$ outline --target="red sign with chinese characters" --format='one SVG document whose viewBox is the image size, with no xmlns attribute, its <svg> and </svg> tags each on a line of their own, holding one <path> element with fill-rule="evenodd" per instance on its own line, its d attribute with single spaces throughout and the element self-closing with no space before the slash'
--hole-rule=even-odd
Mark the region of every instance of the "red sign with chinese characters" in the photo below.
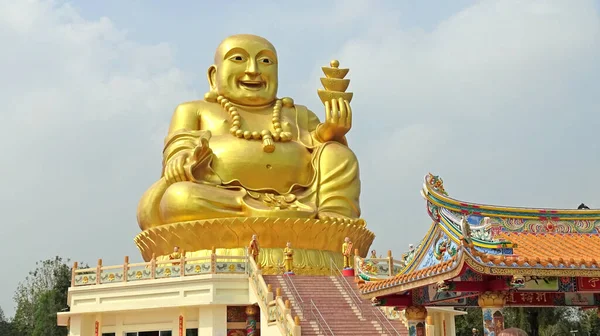
<svg viewBox="0 0 600 336">
<path fill-rule="evenodd" d="M 99 336 L 99 321 L 95 321 L 95 336 Z"/>
<path fill-rule="evenodd" d="M 578 291 L 589 292 L 600 292 L 600 278 L 596 277 L 584 277 L 580 278 L 577 278 L 577 287 Z"/>
<path fill-rule="evenodd" d="M 506 303 L 508 305 L 521 305 L 528 306 L 526 305 L 539 306 L 554 306 L 555 299 L 558 295 L 562 295 L 562 293 L 530 293 L 526 292 L 524 293 L 511 293 L 507 296 Z"/>
<path fill-rule="evenodd" d="M 183 336 L 184 334 L 184 324 L 183 326 L 184 319 L 182 315 L 180 315 L 179 318 L 179 336 Z"/>
</svg>

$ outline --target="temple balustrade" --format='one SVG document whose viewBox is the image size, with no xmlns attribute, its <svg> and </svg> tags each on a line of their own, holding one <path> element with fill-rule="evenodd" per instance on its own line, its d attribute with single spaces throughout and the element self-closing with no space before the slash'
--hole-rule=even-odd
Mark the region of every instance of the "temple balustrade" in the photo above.
<svg viewBox="0 0 600 336">
<path fill-rule="evenodd" d="M 95 267 L 85 268 L 78 268 L 78 264 L 76 261 L 72 269 L 71 286 L 75 287 L 97 285 L 112 283 L 129 282 L 159 279 L 170 278 L 184 277 L 207 274 L 248 274 L 248 260 L 247 256 L 224 256 L 214 253 L 207 257 L 186 257 L 182 254 L 181 258 L 166 260 L 158 260 L 153 257 L 151 261 L 138 263 L 129 263 L 129 258 L 125 257 L 124 264 L 118 265 L 104 266 L 101 258 Z"/>
<path fill-rule="evenodd" d="M 383 258 L 376 258 L 370 257 L 366 258 L 360 257 L 359 252 L 355 250 L 354 263 L 353 262 L 355 274 L 362 280 L 367 281 L 376 281 L 379 279 L 386 279 L 394 276 L 400 273 L 404 268 L 406 264 L 403 260 L 398 260 L 393 258 L 391 250 L 388 250 L 387 257 Z"/>
<path fill-rule="evenodd" d="M 150 284 L 153 280 L 162 283 L 171 280 L 182 280 L 176 278 L 185 278 L 189 280 L 205 278 L 210 281 L 211 276 L 216 276 L 215 280 L 223 281 L 222 277 L 226 275 L 228 279 L 244 278 L 248 280 L 249 294 L 247 303 L 255 303 L 259 306 L 261 314 L 260 321 L 263 333 L 268 336 L 270 327 L 274 328 L 283 335 L 300 336 L 300 317 L 292 317 L 290 303 L 283 300 L 280 288 L 274 289 L 267 285 L 258 266 L 252 257 L 244 256 L 234 256 L 218 255 L 214 249 L 210 256 L 202 257 L 186 257 L 184 252 L 177 258 L 158 260 L 154 256 L 149 262 L 131 263 L 126 256 L 122 265 L 103 266 L 103 260 L 99 259 L 97 265 L 93 267 L 79 268 L 79 263 L 75 262 L 72 270 L 70 298 L 74 289 L 78 292 L 84 289 L 102 288 L 106 286 L 123 285 Z"/>
</svg>

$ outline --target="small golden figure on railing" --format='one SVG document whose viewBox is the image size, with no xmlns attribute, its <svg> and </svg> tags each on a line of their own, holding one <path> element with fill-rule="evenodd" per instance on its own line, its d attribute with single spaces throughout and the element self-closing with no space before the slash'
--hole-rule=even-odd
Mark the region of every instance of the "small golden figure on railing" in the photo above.
<svg viewBox="0 0 600 336">
<path fill-rule="evenodd" d="M 292 248 L 291 247 L 291 242 L 287 242 L 286 246 L 283 251 L 284 257 L 284 261 L 285 273 L 290 274 L 294 274 L 293 269 L 293 256 L 294 252 Z"/>
<path fill-rule="evenodd" d="M 252 257 L 258 266 L 259 266 L 258 258 L 260 250 L 256 234 L 254 234 L 249 244 L 248 249 L 248 255 Z"/>
<path fill-rule="evenodd" d="M 179 259 L 181 258 L 181 253 L 179 251 L 179 247 L 177 246 L 175 246 L 172 253 L 170 254 L 169 258 L 170 260 Z"/>
<path fill-rule="evenodd" d="M 181 259 L 181 253 L 179 252 L 179 248 L 178 246 L 174 246 L 173 252 L 169 255 L 169 259 L 172 260 L 176 260 Z M 177 265 L 180 263 L 176 262 L 173 262 L 173 265 Z"/>
<path fill-rule="evenodd" d="M 346 237 L 342 246 L 342 251 L 344 263 L 343 268 L 345 269 L 352 268 L 350 260 L 351 260 L 353 248 L 353 244 L 350 239 L 349 237 Z"/>
<path fill-rule="evenodd" d="M 377 258 L 376 251 L 377 250 L 371 250 L 371 253 L 370 258 L 375 259 Z"/>
</svg>

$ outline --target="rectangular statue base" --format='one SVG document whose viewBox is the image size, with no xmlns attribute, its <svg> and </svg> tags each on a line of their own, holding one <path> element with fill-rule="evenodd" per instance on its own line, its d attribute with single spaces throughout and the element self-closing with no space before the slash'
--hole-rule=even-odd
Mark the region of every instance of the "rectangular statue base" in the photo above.
<svg viewBox="0 0 600 336">
<path fill-rule="evenodd" d="M 342 270 L 343 277 L 344 276 L 354 276 L 355 274 L 355 272 L 353 268 L 346 268 Z"/>
</svg>

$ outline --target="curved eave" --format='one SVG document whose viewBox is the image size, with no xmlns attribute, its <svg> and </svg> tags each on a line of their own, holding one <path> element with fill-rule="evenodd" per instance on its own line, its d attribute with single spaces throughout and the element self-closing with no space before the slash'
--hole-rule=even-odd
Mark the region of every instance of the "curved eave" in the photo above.
<svg viewBox="0 0 600 336">
<path fill-rule="evenodd" d="M 424 238 L 417 246 L 412 259 L 404 268 L 400 270 L 399 274 L 405 274 L 410 272 L 414 270 L 420 263 L 423 257 L 427 252 L 432 242 L 436 227 L 438 224 L 434 222 L 431 225 Z"/>
<path fill-rule="evenodd" d="M 530 266 L 510 266 L 485 263 L 481 261 L 466 249 L 465 248 L 464 259 L 465 264 L 476 272 L 481 274 L 499 276 L 499 275 L 510 276 L 516 275 L 531 276 L 573 277 L 600 277 L 600 268 L 578 267 L 573 266 L 560 268 L 554 267 Z"/>
<path fill-rule="evenodd" d="M 459 276 L 462 271 L 464 263 L 464 257 L 458 255 L 456 262 L 443 271 L 436 274 L 432 274 L 424 272 L 420 275 L 414 277 L 403 281 L 400 277 L 388 280 L 389 283 L 382 282 L 366 290 L 360 289 L 361 297 L 368 299 L 387 295 L 400 294 L 407 291 L 418 288 L 435 284 L 441 281 L 449 280 Z"/>
<path fill-rule="evenodd" d="M 582 210 L 574 209 L 529 208 L 521 207 L 513 207 L 499 206 L 479 204 L 457 200 L 441 193 L 430 185 L 426 177 L 422 192 L 423 197 L 436 206 L 463 213 L 467 213 L 478 214 L 484 216 L 513 218 L 528 219 L 555 218 L 563 220 L 600 220 L 600 209 L 586 209 Z"/>
</svg>

